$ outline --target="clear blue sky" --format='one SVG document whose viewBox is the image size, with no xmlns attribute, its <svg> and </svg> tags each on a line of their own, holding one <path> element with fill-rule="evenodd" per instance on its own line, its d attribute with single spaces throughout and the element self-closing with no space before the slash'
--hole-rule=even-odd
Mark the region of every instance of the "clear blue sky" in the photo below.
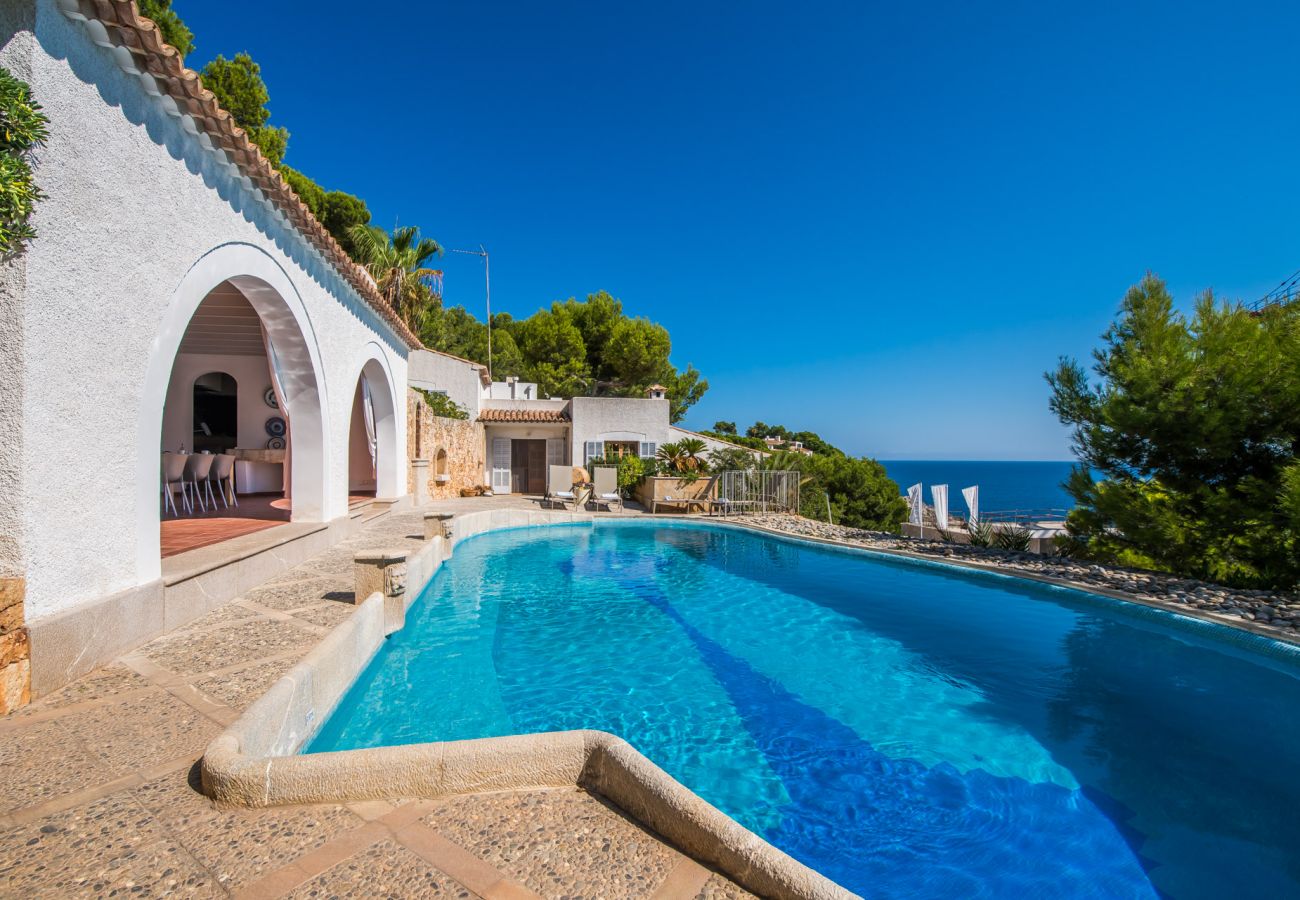
<svg viewBox="0 0 1300 900">
<path fill-rule="evenodd" d="M 1205 288 L 1253 300 L 1300 266 L 1296 197 L 1300 186 L 1296 4 L 827 3 L 445 4 L 174 0 L 199 42 L 190 64 L 247 49 L 261 65 L 271 91 L 273 120 L 292 131 L 287 161 L 325 185 L 362 195 L 381 224 L 417 224 L 448 247 L 486 245 L 492 254 L 494 308 L 523 317 L 551 301 L 604 289 L 671 330 L 676 364 L 695 363 L 712 385 L 685 424 L 707 428 L 716 418 L 812 429 L 848 451 L 886 458 L 1059 459 L 1069 457 L 1067 435 L 1049 413 L 1042 374 L 1062 354 L 1086 357 L 1127 287 L 1149 269 L 1165 277 L 1183 305 Z M 445 299 L 482 315 L 481 264 L 448 256 Z"/>
</svg>

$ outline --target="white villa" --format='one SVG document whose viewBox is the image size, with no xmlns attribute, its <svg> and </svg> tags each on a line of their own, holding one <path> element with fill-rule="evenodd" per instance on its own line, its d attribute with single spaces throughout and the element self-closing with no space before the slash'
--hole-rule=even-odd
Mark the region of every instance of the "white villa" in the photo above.
<svg viewBox="0 0 1300 900">
<path fill-rule="evenodd" d="M 231 598 L 346 536 L 367 515 L 484 485 L 497 492 L 543 493 L 548 463 L 583 464 L 596 455 L 654 455 L 659 444 L 691 435 L 669 424 L 669 401 L 657 385 L 643 398 L 538 398 L 535 384 L 494 381 L 479 364 L 427 350 L 213 98 L 130 3 L 88 3 L 81 0 L 8 0 L 0 5 L 0 64 L 28 83 L 50 118 L 50 139 L 39 155 L 35 176 L 46 195 L 33 218 L 38 235 L 23 253 L 0 261 L 0 352 L 4 375 L 0 412 L 0 713 L 43 695 L 151 638 L 200 617 Z M 195 482 L 216 458 L 232 458 L 234 498 L 202 490 L 223 522 L 244 521 L 219 545 L 203 534 L 205 519 L 163 480 L 163 452 Z M 433 416 L 421 391 L 443 392 L 468 414 L 464 420 Z"/>
<path fill-rule="evenodd" d="M 432 416 L 416 391 L 409 395 L 408 417 L 412 424 L 410 447 L 413 463 L 410 488 L 417 497 L 423 489 L 421 472 L 428 466 L 428 494 L 435 498 L 455 496 L 462 490 L 482 485 L 497 493 L 543 494 L 547 490 L 546 475 L 548 465 L 586 466 L 594 457 L 609 460 L 630 455 L 653 459 L 660 445 L 692 436 L 702 439 L 711 450 L 731 445 L 670 425 L 669 403 L 663 386 L 651 385 L 644 398 L 606 397 L 541 398 L 537 384 L 512 379 L 492 381 L 485 366 L 421 348 L 409 357 L 410 387 L 444 394 L 467 414 L 465 421 Z"/>
</svg>

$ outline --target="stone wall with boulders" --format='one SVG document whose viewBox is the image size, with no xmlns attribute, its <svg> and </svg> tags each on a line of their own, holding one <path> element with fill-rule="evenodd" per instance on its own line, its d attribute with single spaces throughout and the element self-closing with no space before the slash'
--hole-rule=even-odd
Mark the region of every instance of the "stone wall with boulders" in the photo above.
<svg viewBox="0 0 1300 900">
<path fill-rule="evenodd" d="M 30 644 L 24 618 L 24 603 L 25 579 L 18 577 L 0 578 L 0 716 L 8 713 L 30 702 Z"/>
<path fill-rule="evenodd" d="M 460 490 L 483 486 L 486 467 L 486 442 L 484 426 L 477 421 L 446 418 L 432 415 L 415 391 L 407 390 L 408 458 L 428 459 L 428 495 L 434 499 L 445 499 L 460 496 Z M 413 474 L 408 470 L 408 489 L 414 492 Z M 439 480 L 439 475 L 446 475 L 445 480 Z"/>
<path fill-rule="evenodd" d="M 746 523 L 796 535 L 828 539 L 870 548 L 1000 569 L 1015 574 L 1040 577 L 1077 586 L 1122 594 L 1145 603 L 1300 644 L 1300 597 L 1272 591 L 1231 588 L 1154 572 L 1093 564 L 1086 561 L 907 538 L 898 535 L 854 529 L 789 515 L 757 515 L 744 517 Z"/>
</svg>

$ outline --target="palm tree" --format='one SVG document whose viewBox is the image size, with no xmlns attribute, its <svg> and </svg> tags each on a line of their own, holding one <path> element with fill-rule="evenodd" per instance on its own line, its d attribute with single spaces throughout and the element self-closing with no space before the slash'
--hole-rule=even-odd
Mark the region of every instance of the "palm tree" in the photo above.
<svg viewBox="0 0 1300 900">
<path fill-rule="evenodd" d="M 692 470 L 702 469 L 704 465 L 703 455 L 707 450 L 707 445 L 704 440 L 697 438 L 684 438 L 678 443 L 683 456 L 683 467 Z"/>
<path fill-rule="evenodd" d="M 374 279 L 382 296 L 399 313 L 410 328 L 418 333 L 422 319 L 427 309 L 439 299 L 441 272 L 427 267 L 429 260 L 443 254 L 443 248 L 436 240 L 420 237 L 418 226 L 395 227 L 391 235 L 379 227 L 361 224 L 350 227 L 349 233 L 356 247 L 358 260 Z"/>
<path fill-rule="evenodd" d="M 664 464 L 666 468 L 679 472 L 683 470 L 686 457 L 681 444 L 669 442 L 660 445 L 656 454 L 657 459 Z"/>
</svg>

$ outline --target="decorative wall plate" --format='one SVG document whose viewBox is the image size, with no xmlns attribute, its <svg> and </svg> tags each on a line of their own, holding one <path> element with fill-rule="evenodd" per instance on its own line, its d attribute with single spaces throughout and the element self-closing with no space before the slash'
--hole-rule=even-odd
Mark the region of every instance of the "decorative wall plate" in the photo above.
<svg viewBox="0 0 1300 900">
<path fill-rule="evenodd" d="M 278 416 L 274 416 L 267 419 L 265 423 L 265 429 L 267 434 L 272 437 L 282 437 L 286 432 L 287 428 L 285 419 Z"/>
<path fill-rule="evenodd" d="M 281 450 L 286 449 L 286 441 L 284 437 L 272 437 L 267 442 L 267 449 L 276 450 Z"/>
<path fill-rule="evenodd" d="M 278 399 L 275 392 L 274 387 L 267 387 L 264 392 L 264 401 L 267 406 L 274 409 L 279 409 Z"/>
</svg>

